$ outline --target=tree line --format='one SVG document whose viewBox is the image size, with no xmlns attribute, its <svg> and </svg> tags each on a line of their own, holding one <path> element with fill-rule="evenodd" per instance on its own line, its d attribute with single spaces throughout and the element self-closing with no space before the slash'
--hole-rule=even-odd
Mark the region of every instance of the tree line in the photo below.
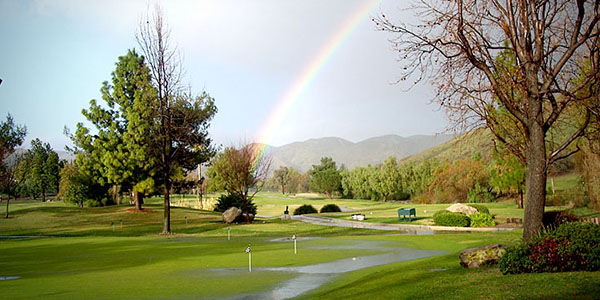
<svg viewBox="0 0 600 300">
<path fill-rule="evenodd" d="M 44 143 L 38 139 L 32 140 L 30 149 L 23 152 L 17 152 L 17 147 L 21 146 L 23 142 L 27 132 L 26 126 L 16 124 L 9 113 L 5 120 L 0 123 L 0 151 L 2 159 L 0 166 L 0 191 L 7 196 L 5 218 L 9 218 L 9 209 L 10 199 L 14 198 L 27 196 L 33 199 L 41 198 L 41 201 L 45 202 L 48 195 L 56 195 L 59 188 L 59 172 L 66 162 L 59 160 L 58 154 L 54 151 L 48 143 Z"/>
<path fill-rule="evenodd" d="M 265 183 L 265 189 L 290 194 L 309 191 L 324 194 L 330 198 L 334 195 L 342 198 L 367 199 L 377 201 L 400 200 L 409 200 L 420 203 L 444 203 L 463 202 L 478 203 L 495 201 L 499 198 L 513 198 L 519 208 L 524 208 L 525 184 L 525 168 L 519 160 L 508 152 L 494 149 L 488 159 L 476 152 L 470 157 L 452 160 L 435 158 L 416 161 L 398 162 L 395 157 L 390 157 L 381 164 L 377 165 L 360 166 L 348 171 L 343 165 L 338 168 L 336 162 L 328 157 L 322 158 L 319 165 L 315 165 L 306 173 L 302 174 L 293 168 L 283 166 L 274 171 L 272 177 Z M 598 199 L 600 186 L 596 177 L 591 174 L 600 172 L 600 165 L 598 165 L 598 154 L 591 153 L 589 149 L 582 149 L 571 162 L 576 165 L 565 167 L 567 171 L 580 170 L 582 178 L 581 183 L 587 192 L 585 196 L 590 200 L 577 204 L 589 206 L 594 209 L 600 209 Z M 581 142 L 588 147 L 598 147 L 600 143 L 595 139 L 591 141 L 587 135 Z M 548 195 L 554 192 L 549 188 Z"/>
</svg>

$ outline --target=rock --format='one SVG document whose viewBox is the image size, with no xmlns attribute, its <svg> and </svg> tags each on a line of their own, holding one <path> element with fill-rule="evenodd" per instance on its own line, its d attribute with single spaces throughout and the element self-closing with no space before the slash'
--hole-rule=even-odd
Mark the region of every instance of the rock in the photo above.
<svg viewBox="0 0 600 300">
<path fill-rule="evenodd" d="M 236 218 L 242 214 L 242 210 L 237 208 L 238 207 L 232 207 L 228 209 L 222 214 L 223 221 L 226 223 L 230 223 L 234 222 Z"/>
<path fill-rule="evenodd" d="M 497 244 L 490 244 L 474 248 L 466 249 L 460 252 L 459 257 L 461 266 L 468 268 L 476 268 L 488 264 L 495 264 L 499 258 L 503 256 L 506 252 L 506 247 L 508 246 Z"/>
<path fill-rule="evenodd" d="M 469 215 L 477 213 L 478 211 L 476 208 L 466 205 L 460 203 L 456 203 L 445 209 L 452 212 L 459 212 Z"/>
</svg>

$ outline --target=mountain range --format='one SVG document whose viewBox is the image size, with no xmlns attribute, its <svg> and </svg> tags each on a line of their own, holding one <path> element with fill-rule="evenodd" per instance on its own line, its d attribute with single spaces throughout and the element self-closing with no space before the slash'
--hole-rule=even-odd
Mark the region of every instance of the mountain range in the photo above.
<svg viewBox="0 0 600 300">
<path fill-rule="evenodd" d="M 367 139 L 356 143 L 337 137 L 331 137 L 312 139 L 301 142 L 296 142 L 277 147 L 269 146 L 267 154 L 272 158 L 271 172 L 282 166 L 292 167 L 303 173 L 311 169 L 312 165 L 319 165 L 321 157 L 331 157 L 339 166 L 344 165 L 350 170 L 358 166 L 376 165 L 380 164 L 389 157 L 393 156 L 399 160 L 418 154 L 428 149 L 448 142 L 453 139 L 453 135 L 438 134 L 440 135 L 417 135 L 406 137 L 395 135 L 386 135 Z M 74 161 L 74 155 L 68 152 L 58 150 L 59 159 Z M 27 150 L 17 149 L 15 154 L 22 154 Z"/>
<path fill-rule="evenodd" d="M 271 171 L 283 166 L 293 167 L 301 172 L 306 172 L 314 165 L 319 164 L 322 157 L 331 157 L 339 166 L 344 165 L 350 170 L 358 166 L 376 165 L 380 164 L 389 157 L 393 156 L 400 160 L 451 140 L 453 135 L 438 134 L 440 135 L 418 135 L 407 137 L 395 135 L 387 135 L 371 138 L 355 143 L 336 137 L 330 137 L 315 139 L 311 139 L 301 142 L 296 142 L 278 147 L 270 147 L 268 153 L 272 160 Z"/>
</svg>

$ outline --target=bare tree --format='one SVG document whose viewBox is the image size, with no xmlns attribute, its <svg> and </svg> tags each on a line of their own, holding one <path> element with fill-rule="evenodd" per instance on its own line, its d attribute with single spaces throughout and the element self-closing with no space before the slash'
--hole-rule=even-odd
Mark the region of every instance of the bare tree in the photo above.
<svg viewBox="0 0 600 300">
<path fill-rule="evenodd" d="M 267 178 L 271 163 L 270 157 L 265 155 L 261 150 L 261 146 L 257 144 L 249 144 L 238 148 L 230 147 L 225 148 L 223 152 L 217 155 L 211 164 L 209 171 L 210 180 L 217 182 L 221 186 L 229 193 L 238 195 L 244 204 L 243 210 L 246 214 L 246 221 L 249 221 L 248 203 L 262 188 Z"/>
<path fill-rule="evenodd" d="M 399 81 L 408 80 L 415 84 L 429 79 L 437 89 L 436 101 L 445 108 L 450 119 L 468 129 L 484 123 L 494 134 L 526 167 L 526 205 L 523 237 L 528 240 L 539 230 L 545 205 L 547 170 L 553 162 L 572 154 L 569 146 L 583 134 L 590 120 L 590 102 L 597 102 L 586 89 L 599 83 L 599 67 L 600 1 L 571 0 L 495 0 L 479 1 L 475 0 L 431 1 L 421 0 L 412 5 L 420 22 L 417 26 L 391 20 L 383 14 L 373 19 L 378 29 L 394 33 L 393 46 L 399 53 L 403 71 Z M 553 149 L 547 148 L 547 134 L 566 113 L 582 106 L 585 115 L 575 130 Z"/>
<path fill-rule="evenodd" d="M 285 194 L 286 188 L 290 183 L 292 179 L 292 171 L 289 167 L 281 166 L 280 168 L 274 171 L 274 175 L 273 176 L 275 180 L 275 181 L 281 188 L 282 195 L 283 194 Z"/>
<path fill-rule="evenodd" d="M 193 97 L 190 92 L 184 93 L 181 85 L 182 67 L 175 47 L 171 45 L 169 29 L 164 18 L 164 12 L 157 3 L 146 17 L 141 20 L 136 38 L 150 69 L 152 81 L 157 93 L 157 103 L 156 119 L 158 130 L 156 137 L 158 144 L 158 155 L 161 167 L 159 175 L 162 182 L 164 199 L 164 209 L 163 234 L 170 234 L 170 192 L 173 185 L 173 178 L 179 168 L 193 170 L 197 164 L 208 161 L 216 152 L 211 146 L 211 141 L 207 132 L 210 122 L 217 110 L 213 99 L 206 93 Z"/>
</svg>

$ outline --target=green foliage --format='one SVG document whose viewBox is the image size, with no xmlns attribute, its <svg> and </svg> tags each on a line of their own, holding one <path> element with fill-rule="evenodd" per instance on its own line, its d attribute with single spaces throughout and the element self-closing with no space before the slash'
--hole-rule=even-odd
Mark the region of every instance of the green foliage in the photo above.
<svg viewBox="0 0 600 300">
<path fill-rule="evenodd" d="M 314 213 L 318 213 L 318 211 L 311 205 L 307 205 L 305 204 L 295 209 L 293 214 L 295 215 L 310 214 Z"/>
<path fill-rule="evenodd" d="M 551 229 L 555 228 L 564 223 L 571 222 L 575 222 L 579 220 L 577 216 L 567 211 L 548 211 L 543 213 L 542 222 L 545 228 L 549 228 Z"/>
<path fill-rule="evenodd" d="M 529 241 L 508 249 L 506 255 L 499 260 L 499 267 L 503 274 L 551 272 L 588 271 L 596 271 L 600 270 L 600 226 L 591 223 L 573 222 L 568 222 L 560 225 L 554 229 L 544 231 L 538 236 Z"/>
<path fill-rule="evenodd" d="M 479 212 L 468 216 L 470 220 L 470 227 L 491 227 L 495 226 L 495 222 L 492 217 L 489 213 L 485 213 Z"/>
<path fill-rule="evenodd" d="M 493 202 L 495 198 L 494 194 L 491 193 L 489 187 L 485 188 L 483 187 L 478 183 L 476 183 L 473 189 L 468 190 L 467 195 L 467 202 L 472 203 L 484 203 Z"/>
<path fill-rule="evenodd" d="M 471 200 L 478 200 L 489 199 L 489 187 L 488 185 L 489 175 L 483 161 L 481 160 L 462 159 L 452 163 L 448 162 L 437 167 L 434 173 L 432 182 L 429 187 L 430 192 L 433 192 L 435 197 L 434 201 L 440 203 L 449 203 L 466 200 L 470 194 Z"/>
<path fill-rule="evenodd" d="M 228 209 L 232 207 L 236 207 L 244 211 L 244 203 L 241 197 L 237 194 L 224 194 L 219 197 L 216 205 L 214 211 L 220 212 L 224 212 Z M 247 212 L 251 214 L 256 215 L 257 208 L 255 204 L 250 199 L 247 204 L 248 211 Z"/>
<path fill-rule="evenodd" d="M 76 204 L 82 207 L 84 202 L 87 198 L 87 187 L 85 183 L 84 175 L 79 173 L 76 164 L 66 164 L 63 168 L 60 173 L 60 178 L 59 191 L 56 198 L 63 201 Z"/>
<path fill-rule="evenodd" d="M 341 212 L 341 209 L 335 204 L 328 204 L 321 207 L 320 212 L 320 213 L 335 212 Z"/>
<path fill-rule="evenodd" d="M 68 163 L 61 169 L 60 178 L 59 190 L 57 195 L 57 199 L 83 207 L 85 206 L 90 207 L 102 206 L 114 204 L 113 202 L 108 200 L 107 188 L 104 186 L 99 184 L 76 164 L 72 163 Z M 86 204 L 86 200 L 91 202 Z"/>
<path fill-rule="evenodd" d="M 405 167 L 399 165 L 394 157 L 390 156 L 381 166 L 376 166 L 358 167 L 350 171 L 344 170 L 340 173 L 342 178 L 341 183 L 344 196 L 350 198 L 378 200 L 383 200 L 383 201 L 395 199 L 403 200 L 410 198 L 408 187 L 417 176 L 410 177 L 408 170 L 412 170 L 412 165 Z"/>
<path fill-rule="evenodd" d="M 505 150 L 506 154 L 502 155 L 498 152 L 494 152 L 494 158 L 490 168 L 490 177 L 489 184 L 498 194 L 509 194 L 513 195 L 517 194 L 525 188 L 525 168 L 521 162 L 513 155 L 511 155 Z"/>
<path fill-rule="evenodd" d="M 436 212 L 433 216 L 434 223 L 439 226 L 444 226 L 465 227 L 469 227 L 470 223 L 470 220 L 468 216 L 462 213 L 458 212 L 452 212 L 445 210 L 441 210 Z"/>
<path fill-rule="evenodd" d="M 322 157 L 320 165 L 313 165 L 311 170 L 307 171 L 310 176 L 310 187 L 313 191 L 326 194 L 331 199 L 333 192 L 340 190 L 341 185 L 341 177 L 340 172 L 337 168 L 336 164 L 331 158 L 327 157 Z"/>
<path fill-rule="evenodd" d="M 479 204 L 475 204 L 471 203 L 466 205 L 477 209 L 479 213 L 490 214 L 489 209 L 484 205 Z"/>
<path fill-rule="evenodd" d="M 498 260 L 498 264 L 500 271 L 504 274 L 511 274 L 524 273 L 531 272 L 534 262 L 528 254 L 529 250 L 529 246 L 525 243 L 521 243 L 521 244 L 508 248 L 506 253 Z"/>
<path fill-rule="evenodd" d="M 13 117 L 7 113 L 6 120 L 0 123 L 0 161 L 4 166 L 4 161 L 8 156 L 14 152 L 15 148 L 21 145 L 26 135 L 27 131 L 26 127 L 23 125 L 18 125 L 14 123 Z"/>
<path fill-rule="evenodd" d="M 35 188 L 40 191 L 43 201 L 45 201 L 45 197 L 48 192 L 58 192 L 59 178 L 60 169 L 58 155 L 51 147 L 48 142 L 44 144 L 38 139 L 36 139 L 31 142 L 31 149 L 26 153 L 25 158 L 28 162 L 29 170 L 27 175 L 28 179 Z"/>
<path fill-rule="evenodd" d="M 23 159 L 22 155 L 16 155 L 11 158 L 9 156 L 14 153 L 16 147 L 21 145 L 26 135 L 26 126 L 15 124 L 11 115 L 7 113 L 6 121 L 0 122 L 0 192 L 7 194 L 10 197 L 16 197 L 19 189 L 25 179 L 25 174 L 28 168 L 19 167 L 19 165 Z M 8 217 L 8 210 L 6 213 L 6 217 Z"/>
<path fill-rule="evenodd" d="M 402 191 L 401 176 L 395 157 L 391 156 L 383 163 L 377 174 L 378 180 L 375 189 L 384 201 L 393 199 L 396 194 Z"/>
<path fill-rule="evenodd" d="M 91 200 L 85 200 L 83 204 L 83 207 L 99 207 L 103 206 L 101 201 L 97 200 L 89 199 Z"/>
<path fill-rule="evenodd" d="M 103 104 L 99 105 L 95 99 L 91 100 L 89 109 L 85 109 L 81 112 L 95 128 L 97 133 L 93 134 L 82 123 L 78 123 L 76 134 L 71 137 L 75 145 L 75 150 L 78 154 L 77 163 L 86 175 L 102 185 L 114 184 L 132 188 L 142 182 L 143 191 L 153 190 L 148 185 L 158 169 L 158 152 L 159 146 L 156 136 L 159 132 L 156 122 L 158 118 L 157 113 L 156 92 L 151 85 L 149 70 L 144 61 L 144 57 L 140 56 L 133 50 L 129 50 L 127 55 L 119 57 L 115 69 L 111 75 L 111 82 L 104 81 L 101 89 Z"/>
</svg>

